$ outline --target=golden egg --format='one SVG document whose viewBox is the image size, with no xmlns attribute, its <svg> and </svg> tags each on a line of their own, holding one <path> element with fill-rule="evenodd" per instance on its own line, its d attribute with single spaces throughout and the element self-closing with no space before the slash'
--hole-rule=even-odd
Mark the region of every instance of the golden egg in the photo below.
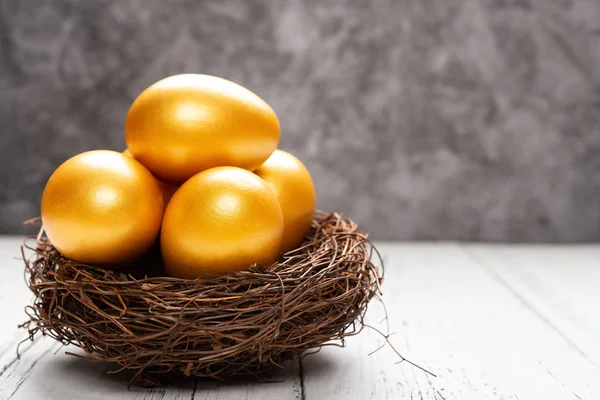
<svg viewBox="0 0 600 400">
<path fill-rule="evenodd" d="M 165 212 L 160 237 L 162 254 L 166 269 L 170 276 L 185 278 L 204 278 L 221 275 L 245 269 L 255 263 L 266 266 L 277 260 L 284 229 L 282 212 L 275 193 L 262 179 L 247 170 L 235 167 L 217 167 L 199 173 L 184 183 L 174 195 Z"/>
<path fill-rule="evenodd" d="M 159 189 L 162 193 L 165 207 L 167 206 L 171 198 L 178 188 L 178 186 L 172 185 L 162 181 L 158 179 L 156 179 Z M 127 156 L 133 158 L 131 152 L 127 149 L 121 153 Z"/>
<path fill-rule="evenodd" d="M 254 172 L 271 186 L 277 194 L 283 212 L 284 222 L 284 236 L 281 249 L 283 253 L 298 247 L 302 242 L 311 225 L 316 205 L 316 194 L 311 177 L 307 169 L 301 161 L 290 153 L 280 150 L 276 150 L 264 164 Z"/>
<path fill-rule="evenodd" d="M 119 264 L 131 261 L 146 252 L 155 240 L 159 232 L 163 210 L 163 199 L 155 179 L 147 169 L 138 162 L 117 152 L 105 150 L 97 150 L 76 155 L 65 162 L 52 174 L 43 193 L 41 205 L 41 216 L 45 232 L 56 249 L 69 258 L 82 262 L 94 264 Z"/>
<path fill-rule="evenodd" d="M 251 170 L 261 165 L 277 147 L 280 135 L 280 127 L 276 114 L 268 104 L 251 91 L 230 81 L 212 76 L 196 74 L 184 74 L 169 77 L 157 82 L 145 90 L 133 103 L 126 118 L 125 135 L 127 146 L 132 155 L 161 180 L 175 184 L 180 184 L 199 172 L 217 166 L 235 166 Z"/>
<path fill-rule="evenodd" d="M 156 181 L 158 185 L 160 191 L 163 197 L 163 199 L 165 207 L 167 206 L 175 192 L 177 191 L 178 187 L 161 181 L 157 179 Z"/>
</svg>

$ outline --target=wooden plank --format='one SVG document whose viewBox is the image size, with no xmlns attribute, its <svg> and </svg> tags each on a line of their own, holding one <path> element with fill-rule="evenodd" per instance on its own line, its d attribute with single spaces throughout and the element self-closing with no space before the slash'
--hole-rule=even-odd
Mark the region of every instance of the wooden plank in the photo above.
<svg viewBox="0 0 600 400">
<path fill-rule="evenodd" d="M 17 329 L 17 326 L 27 320 L 27 316 L 24 310 L 25 306 L 30 303 L 33 296 L 27 287 L 24 278 L 24 264 L 21 258 L 21 252 L 20 247 L 23 241 L 23 237 L 1 237 L 0 242 L 0 314 L 2 319 L 0 325 L 0 357 L 10 352 L 12 357 L 16 356 L 15 349 L 15 344 L 27 337 L 27 331 Z"/>
<path fill-rule="evenodd" d="M 431 377 L 405 363 L 394 364 L 399 358 L 387 347 L 370 356 L 366 355 L 383 341 L 370 329 L 349 340 L 345 349 L 327 348 L 303 361 L 305 399 L 399 399 L 403 398 L 446 399 L 600 399 L 600 369 L 571 346 L 568 340 L 527 306 L 506 286 L 493 277 L 459 246 L 454 244 L 384 245 L 379 247 L 387 261 L 384 299 L 390 319 L 391 342 L 408 358 L 437 373 L 437 378 Z M 368 315 L 369 323 L 385 328 L 384 324 L 378 324 L 382 313 L 373 306 Z"/>
<path fill-rule="evenodd" d="M 21 257 L 21 250 L 22 238 L 14 237 L 0 237 L 0 273 L 2 277 L 0 281 L 0 304 L 2 304 L 2 309 L 3 317 L 10 318 L 7 325 L 2 324 L 2 328 L 13 327 L 26 320 L 24 310 L 24 306 L 33 297 L 26 285 L 24 277 L 24 263 Z"/>
<path fill-rule="evenodd" d="M 27 319 L 22 309 L 32 298 L 23 280 L 23 262 L 14 256 L 19 254 L 20 238 L 0 238 L 0 355 L 0 400 L 26 400 L 42 398 L 67 400 L 84 398 L 93 400 L 118 399 L 205 399 L 209 400 L 248 399 L 301 399 L 301 382 L 299 373 L 298 362 L 290 362 L 285 370 L 273 377 L 276 383 L 243 382 L 224 384 L 217 384 L 213 382 L 189 383 L 181 387 L 171 387 L 155 389 L 148 389 L 137 387 L 128 388 L 128 377 L 111 375 L 105 373 L 113 367 L 104 364 L 87 362 L 64 354 L 66 351 L 84 353 L 73 347 L 67 348 L 48 338 L 39 337 L 33 342 L 25 342 L 20 349 L 21 357 L 17 360 L 16 353 L 17 342 L 27 337 L 26 331 L 17 329 L 17 325 Z"/>
<path fill-rule="evenodd" d="M 230 382 L 226 384 L 215 384 L 199 382 L 195 393 L 194 400 L 223 400 L 246 399 L 267 400 L 274 399 L 288 399 L 299 400 L 303 399 L 301 389 L 301 383 L 299 367 L 299 362 L 296 360 L 287 363 L 285 370 L 273 377 L 271 382 Z"/>
<path fill-rule="evenodd" d="M 129 399 L 140 400 L 163 399 L 167 400 L 184 399 L 228 400 L 237 399 L 301 399 L 299 374 L 296 362 L 290 362 L 286 370 L 274 377 L 275 383 L 247 382 L 231 382 L 227 384 L 211 382 L 189 382 L 180 387 L 176 386 L 150 389 L 134 386 L 128 388 L 128 377 L 123 375 L 111 375 L 106 373 L 113 367 L 100 363 L 93 363 L 63 354 L 68 349 L 48 338 L 38 338 L 16 363 L 12 364 L 0 378 L 0 400 L 27 400 L 40 398 L 104 400 L 108 398 L 113 399 Z M 67 348 L 72 352 L 83 353 L 75 348 Z"/>
<path fill-rule="evenodd" d="M 595 365 L 600 366 L 600 246 L 582 245 L 572 246 L 510 246 L 500 245 L 492 246 L 470 245 L 466 247 L 468 253 L 502 284 L 509 286 L 525 305 L 545 319 L 550 326 L 566 338 L 583 356 L 589 358 Z"/>
<path fill-rule="evenodd" d="M 388 260 L 384 297 L 389 313 L 393 344 L 407 356 L 438 373 L 438 378 L 432 378 L 406 364 L 395 365 L 397 358 L 388 347 L 371 356 L 366 356 L 382 342 L 374 331 L 367 330 L 357 337 L 349 339 L 347 349 L 326 348 L 319 354 L 306 358 L 303 364 L 305 399 L 352 398 L 396 399 L 406 397 L 444 399 L 463 398 L 501 398 L 594 399 L 600 397 L 599 376 L 594 348 L 600 324 L 596 312 L 600 294 L 594 286 L 599 280 L 597 264 L 600 247 L 569 248 L 552 248 L 540 256 L 537 247 L 512 246 L 503 248 L 468 248 L 466 253 L 459 245 L 383 245 L 379 246 Z M 88 363 L 63 355 L 64 349 L 50 340 L 39 340 L 22 346 L 22 358 L 16 361 L 12 336 L 17 337 L 15 325 L 24 320 L 23 307 L 31 298 L 23 282 L 21 261 L 10 258 L 18 255 L 19 239 L 2 239 L 0 243 L 0 317 L 0 343 L 12 343 L 8 350 L 0 354 L 0 399 L 68 398 L 167 398 L 223 399 L 236 398 L 302 398 L 301 383 L 296 370 L 291 368 L 280 383 L 223 385 L 207 384 L 152 390 L 137 388 L 127 389 L 127 379 L 105 375 L 106 365 Z M 369 313 L 369 322 L 381 329 L 381 310 L 373 306 Z"/>
<path fill-rule="evenodd" d="M 7 354 L 0 358 L 0 399 L 12 399 L 16 393 L 20 390 L 23 384 L 27 381 L 36 365 L 49 354 L 61 348 L 61 344 L 57 342 L 45 341 L 41 341 L 35 342 L 28 342 L 20 348 L 21 352 L 19 359 Z"/>
</svg>

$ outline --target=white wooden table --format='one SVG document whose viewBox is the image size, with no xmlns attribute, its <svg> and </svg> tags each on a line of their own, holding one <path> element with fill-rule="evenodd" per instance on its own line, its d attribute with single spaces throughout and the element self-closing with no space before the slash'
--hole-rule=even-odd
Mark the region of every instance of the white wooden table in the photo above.
<svg viewBox="0 0 600 400">
<path fill-rule="evenodd" d="M 378 245 L 387 266 L 383 299 L 388 309 L 392 343 L 405 357 L 438 374 L 435 378 L 405 363 L 397 364 L 398 358 L 388 346 L 369 356 L 384 340 L 369 329 L 348 340 L 346 348 L 326 347 L 319 353 L 289 365 L 276 383 L 255 383 L 219 384 L 202 382 L 162 389 L 127 388 L 127 379 L 105 374 L 107 367 L 101 364 L 89 363 L 64 354 L 68 349 L 51 340 L 38 338 L 21 346 L 21 359 L 16 359 L 16 346 L 27 334 L 16 326 L 26 319 L 22 309 L 32 299 L 23 281 L 23 265 L 19 259 L 21 238 L 0 237 L 0 399 L 211 399 L 424 399 L 600 399 L 600 246 L 526 246 L 443 244 L 402 244 L 382 243 Z M 385 331 L 381 304 L 374 300 L 368 314 L 369 323 Z"/>
</svg>

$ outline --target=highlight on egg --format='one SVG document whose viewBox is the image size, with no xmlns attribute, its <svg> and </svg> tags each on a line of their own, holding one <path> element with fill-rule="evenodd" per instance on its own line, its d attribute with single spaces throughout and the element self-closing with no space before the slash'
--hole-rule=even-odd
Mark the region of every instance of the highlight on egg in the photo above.
<svg viewBox="0 0 600 400">
<path fill-rule="evenodd" d="M 153 176 L 145 167 L 135 160 L 120 153 L 106 150 L 97 150 L 79 154 L 66 161 L 52 174 L 43 192 L 41 204 L 41 218 L 46 234 L 56 249 L 68 258 L 85 263 L 107 265 L 126 263 L 134 260 L 148 250 L 158 236 L 163 212 L 163 197 Z"/>
<path fill-rule="evenodd" d="M 271 187 L 255 174 L 244 169 L 233 167 L 216 167 L 199 173 L 184 183 L 174 195 L 164 214 L 160 238 L 162 255 L 168 275 L 180 278 L 207 278 L 243 270 L 256 263 L 261 265 L 268 266 L 278 259 L 284 228 L 283 214 L 277 196 Z"/>
<path fill-rule="evenodd" d="M 280 126 L 275 112 L 264 100 L 249 90 L 233 82 L 213 76 L 197 74 L 183 74 L 169 77 L 155 83 L 142 92 L 133 103 L 127 115 L 125 126 L 125 138 L 127 146 L 133 157 L 147 167 L 158 179 L 173 184 L 179 185 L 194 175 L 209 168 L 220 166 L 234 166 L 250 170 L 257 168 L 268 158 L 277 147 L 280 136 Z"/>
<path fill-rule="evenodd" d="M 265 163 L 254 172 L 273 188 L 277 195 L 282 209 L 284 220 L 284 235 L 281 247 L 282 253 L 295 249 L 301 244 L 310 228 L 316 207 L 316 192 L 309 172 L 303 163 L 296 156 L 281 150 L 276 150 Z"/>
</svg>

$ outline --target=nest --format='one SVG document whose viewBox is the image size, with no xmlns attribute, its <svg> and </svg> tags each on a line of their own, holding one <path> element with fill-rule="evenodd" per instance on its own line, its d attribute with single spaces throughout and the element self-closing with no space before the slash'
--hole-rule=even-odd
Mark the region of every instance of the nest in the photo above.
<svg viewBox="0 0 600 400">
<path fill-rule="evenodd" d="M 120 366 L 114 372 L 129 370 L 134 372 L 134 377 L 148 383 L 179 375 L 222 379 L 240 375 L 259 375 L 307 351 L 331 343 L 343 344 L 343 338 L 360 333 L 368 302 L 379 291 L 383 276 L 383 268 L 380 258 L 376 264 L 370 260 L 377 252 L 354 222 L 336 213 L 317 213 L 306 241 L 300 248 L 287 253 L 276 263 L 267 267 L 253 266 L 249 270 L 208 280 L 189 280 L 167 277 L 162 273 L 159 252 L 156 248 L 142 260 L 124 270 L 114 271 L 75 262 L 64 257 L 42 235 L 38 236 L 36 246 L 27 247 L 35 252 L 26 262 L 30 290 L 36 295 L 33 305 L 26 308 L 30 320 L 24 324 L 32 338 L 38 331 L 63 343 L 75 345 L 84 350 L 87 359 L 116 363 Z"/>
</svg>

